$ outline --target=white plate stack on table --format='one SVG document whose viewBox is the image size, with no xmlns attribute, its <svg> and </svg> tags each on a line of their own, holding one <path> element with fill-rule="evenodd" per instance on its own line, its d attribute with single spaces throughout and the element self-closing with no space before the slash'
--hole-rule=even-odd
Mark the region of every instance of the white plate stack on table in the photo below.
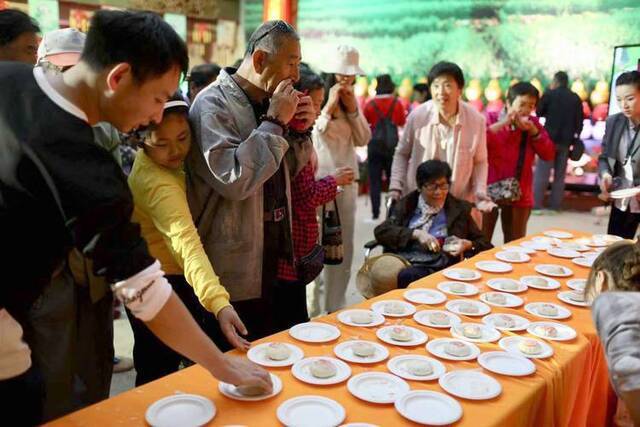
<svg viewBox="0 0 640 427">
<path fill-rule="evenodd" d="M 445 306 L 447 310 L 453 313 L 458 315 L 473 316 L 483 316 L 491 312 L 491 308 L 486 304 L 482 302 L 474 300 L 452 300 L 447 302 Z"/>
<path fill-rule="evenodd" d="M 495 313 L 483 317 L 482 322 L 498 330 L 513 332 L 526 330 L 530 323 L 529 320 L 521 316 L 503 313 Z"/>
<path fill-rule="evenodd" d="M 555 341 L 569 341 L 577 337 L 577 332 L 572 328 L 570 326 L 554 322 L 532 322 L 527 328 L 527 332 L 535 336 L 546 340 Z"/>
<path fill-rule="evenodd" d="M 480 353 L 480 349 L 475 344 L 458 339 L 446 338 L 441 338 L 430 341 L 426 346 L 427 351 L 433 355 L 440 358 L 453 361 L 468 361 L 476 359 Z"/>
<path fill-rule="evenodd" d="M 483 353 L 478 358 L 478 363 L 485 369 L 498 374 L 508 376 L 525 376 L 533 374 L 536 370 L 535 364 L 528 359 L 518 354 L 504 351 L 492 351 Z"/>
<path fill-rule="evenodd" d="M 543 318 L 559 320 L 569 318 L 572 314 L 570 310 L 557 304 L 546 302 L 536 302 L 525 305 L 525 310 L 530 314 Z"/>
<path fill-rule="evenodd" d="M 419 304 L 436 305 L 446 301 L 447 297 L 443 293 L 436 290 L 430 289 L 418 288 L 414 288 L 404 292 L 403 297 L 409 301 L 415 304 Z"/>
<path fill-rule="evenodd" d="M 513 336 L 509 337 L 506 337 L 500 340 L 499 344 L 501 348 L 508 352 L 515 353 L 528 358 L 543 359 L 553 356 L 554 352 L 552 347 L 543 341 L 533 338 L 529 338 L 518 336 Z"/>
<path fill-rule="evenodd" d="M 190 394 L 184 394 L 180 393 L 163 398 L 150 405 L 145 414 L 145 418 L 148 424 L 152 426 L 164 427 L 169 426 L 198 426 L 207 424 L 216 416 L 216 407 L 210 400 L 202 396 Z"/>
<path fill-rule="evenodd" d="M 268 342 L 253 346 L 248 350 L 247 357 L 254 363 L 267 367 L 284 367 L 292 365 L 304 357 L 304 352 L 298 347 L 292 344 L 275 342 Z"/>
<path fill-rule="evenodd" d="M 523 251 L 511 250 L 506 250 L 504 251 L 500 251 L 495 254 L 496 258 L 501 261 L 511 263 L 525 263 L 531 261 L 531 257 Z"/>
<path fill-rule="evenodd" d="M 494 342 L 499 340 L 502 334 L 496 329 L 486 324 L 470 323 L 463 323 L 452 327 L 450 331 L 453 337 L 469 342 L 486 343 Z"/>
<path fill-rule="evenodd" d="M 359 399 L 372 403 L 381 404 L 392 404 L 401 396 L 410 391 L 410 387 L 408 383 L 399 377 L 385 372 L 366 372 L 354 376 L 348 381 L 347 386 L 349 392 Z"/>
<path fill-rule="evenodd" d="M 573 271 L 566 267 L 560 265 L 552 264 L 540 264 L 535 266 L 535 271 L 539 273 L 547 276 L 558 277 L 569 277 L 573 275 Z"/>
<path fill-rule="evenodd" d="M 528 288 L 527 285 L 516 280 L 508 278 L 495 278 L 487 281 L 487 285 L 492 289 L 502 292 L 515 293 L 525 292 Z"/>
<path fill-rule="evenodd" d="M 346 414 L 344 407 L 337 402 L 331 399 L 321 396 L 307 395 L 293 398 L 288 400 L 281 404 L 277 410 L 277 416 L 279 421 L 286 426 L 306 426 L 310 425 L 319 426 L 338 426 L 344 421 Z"/>
<path fill-rule="evenodd" d="M 237 387 L 234 385 L 222 382 L 219 382 L 219 391 L 225 396 L 235 400 L 244 401 L 259 401 L 268 399 L 277 395 L 283 390 L 283 384 L 279 377 L 270 372 L 273 389 L 271 393 L 265 393 L 263 388 L 255 386 L 243 386 Z"/>
<path fill-rule="evenodd" d="M 575 250 L 566 248 L 558 247 L 554 247 L 547 250 L 547 253 L 552 256 L 559 258 L 567 259 L 571 259 L 576 258 L 581 256 L 580 252 Z"/>
<path fill-rule="evenodd" d="M 458 370 L 449 372 L 438 379 L 439 385 L 448 393 L 458 397 L 470 400 L 485 400 L 492 399 L 500 395 L 502 391 L 501 385 L 497 380 L 490 376 L 481 372 L 474 370 Z"/>
<path fill-rule="evenodd" d="M 513 266 L 508 263 L 500 261 L 480 261 L 476 262 L 475 266 L 478 270 L 491 273 L 507 273 L 513 271 Z"/>
<path fill-rule="evenodd" d="M 459 296 L 472 296 L 478 294 L 479 290 L 477 286 L 470 284 L 462 282 L 454 281 L 444 281 L 446 282 L 441 282 L 436 286 L 439 290 L 447 294 Z"/>
<path fill-rule="evenodd" d="M 559 300 L 565 303 L 576 306 L 583 307 L 590 307 L 591 304 L 587 301 L 584 291 L 570 290 L 572 291 L 564 291 L 557 294 Z"/>
<path fill-rule="evenodd" d="M 338 359 L 330 357 L 308 357 L 297 362 L 293 366 L 291 370 L 294 377 L 303 382 L 314 385 L 331 385 L 343 382 L 351 376 L 351 369 L 348 364 Z"/>
<path fill-rule="evenodd" d="M 289 329 L 289 334 L 294 338 L 300 341 L 311 343 L 321 343 L 333 341 L 338 338 L 341 334 L 340 330 L 334 326 L 326 323 L 316 322 L 307 322 L 296 325 Z"/>
<path fill-rule="evenodd" d="M 448 425 L 454 423 L 462 417 L 463 411 L 459 403 L 454 399 L 444 394 L 432 391 L 422 390 L 417 391 L 410 391 L 398 399 L 394 404 L 397 411 L 404 417 L 414 422 L 427 425 L 437 425 L 435 426 Z"/>
<path fill-rule="evenodd" d="M 416 313 L 413 317 L 416 322 L 424 326 L 441 329 L 447 328 L 447 329 L 454 325 L 461 323 L 461 319 L 455 314 L 440 310 L 423 310 Z"/>
<path fill-rule="evenodd" d="M 450 268 L 441 272 L 447 278 L 454 281 L 473 281 L 481 279 L 481 273 L 475 270 L 464 268 Z"/>
<path fill-rule="evenodd" d="M 385 360 L 389 357 L 389 352 L 384 346 L 372 341 L 356 340 L 351 341 L 346 341 L 339 344 L 334 348 L 334 352 L 337 357 L 348 362 L 365 364 L 370 363 L 377 363 Z"/>
<path fill-rule="evenodd" d="M 487 292 L 480 295 L 480 300 L 492 306 L 507 308 L 513 308 L 521 306 L 524 302 L 522 298 L 508 293 L 498 292 Z"/>
<path fill-rule="evenodd" d="M 552 290 L 560 288 L 560 282 L 554 279 L 546 277 L 540 276 L 523 276 L 520 280 L 525 286 L 541 290 Z"/>
<path fill-rule="evenodd" d="M 348 326 L 363 327 L 375 327 L 384 324 L 385 320 L 384 316 L 371 310 L 361 309 L 350 309 L 348 310 L 344 310 L 339 313 L 337 317 L 340 322 Z"/>
<path fill-rule="evenodd" d="M 405 379 L 417 381 L 428 381 L 437 379 L 446 372 L 446 367 L 442 363 L 435 359 L 420 355 L 409 354 L 394 357 L 387 362 L 387 367 L 391 373 Z"/>
<path fill-rule="evenodd" d="M 542 241 L 537 241 L 533 240 L 531 241 L 524 241 L 519 244 L 522 246 L 528 249 L 532 249 L 535 251 L 546 251 L 552 247 L 553 246 L 550 242 Z"/>
<path fill-rule="evenodd" d="M 557 239 L 570 239 L 574 237 L 572 233 L 561 230 L 548 230 L 543 233 L 544 236 Z"/>
<path fill-rule="evenodd" d="M 420 330 L 409 326 L 397 325 L 393 325 L 378 329 L 376 332 L 376 336 L 385 343 L 398 346 L 415 346 L 423 344 L 428 340 L 427 334 Z"/>
<path fill-rule="evenodd" d="M 375 312 L 380 314 L 386 317 L 404 317 L 413 315 L 416 311 L 416 309 L 414 305 L 402 300 L 381 300 L 383 301 L 378 301 L 372 304 L 371 309 Z"/>
</svg>

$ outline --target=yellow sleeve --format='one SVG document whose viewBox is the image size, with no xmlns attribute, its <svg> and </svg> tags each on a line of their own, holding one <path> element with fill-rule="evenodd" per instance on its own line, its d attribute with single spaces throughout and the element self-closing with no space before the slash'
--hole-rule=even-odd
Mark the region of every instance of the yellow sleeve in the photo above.
<svg viewBox="0 0 640 427">
<path fill-rule="evenodd" d="M 137 178 L 129 181 L 137 206 L 150 216 L 155 226 L 164 237 L 167 247 L 184 272 L 186 280 L 193 288 L 202 305 L 217 316 L 219 311 L 226 306 L 230 306 L 229 295 L 215 273 L 205 252 L 191 216 L 184 188 L 180 186 L 178 179 L 158 170 L 146 169 L 143 174 L 139 174 Z"/>
</svg>

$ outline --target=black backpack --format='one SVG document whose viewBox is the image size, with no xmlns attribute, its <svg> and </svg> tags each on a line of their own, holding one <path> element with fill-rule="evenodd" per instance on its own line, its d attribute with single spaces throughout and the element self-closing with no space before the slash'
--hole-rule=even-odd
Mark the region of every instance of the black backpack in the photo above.
<svg viewBox="0 0 640 427">
<path fill-rule="evenodd" d="M 371 102 L 378 116 L 378 120 L 373 130 L 371 140 L 368 146 L 368 156 L 376 155 L 374 156 L 392 157 L 398 142 L 398 131 L 397 126 L 392 122 L 392 117 L 397 100 L 395 96 L 386 116 L 382 113 L 375 101 Z"/>
</svg>

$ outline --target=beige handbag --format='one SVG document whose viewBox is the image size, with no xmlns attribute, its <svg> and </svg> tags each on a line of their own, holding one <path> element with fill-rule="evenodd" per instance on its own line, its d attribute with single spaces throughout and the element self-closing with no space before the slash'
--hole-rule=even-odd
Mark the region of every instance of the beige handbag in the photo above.
<svg viewBox="0 0 640 427">
<path fill-rule="evenodd" d="M 364 298 L 369 299 L 383 294 L 397 288 L 397 277 L 399 272 L 405 268 L 410 267 L 410 263 L 399 255 L 388 253 L 384 253 L 380 255 L 366 258 L 364 263 L 358 272 L 356 278 L 356 285 L 358 290 Z"/>
</svg>

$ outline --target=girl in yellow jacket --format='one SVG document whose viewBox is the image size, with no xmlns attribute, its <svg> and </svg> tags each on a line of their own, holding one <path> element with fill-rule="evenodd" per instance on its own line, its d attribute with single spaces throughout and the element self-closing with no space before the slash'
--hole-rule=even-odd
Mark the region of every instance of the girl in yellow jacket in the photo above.
<svg viewBox="0 0 640 427">
<path fill-rule="evenodd" d="M 220 332 L 232 346 L 246 351 L 251 344 L 240 336 L 248 334 L 245 327 L 229 301 L 229 295 L 217 277 L 204 250 L 188 207 L 183 162 L 191 145 L 191 131 L 188 119 L 189 106 L 179 94 L 175 94 L 165 105 L 162 121 L 150 127 L 143 139 L 128 180 L 135 201 L 134 221 L 138 223 L 152 255 L 160 261 L 169 282 L 202 328 L 216 343 L 221 349 L 230 349 Z M 136 318 L 129 316 L 135 339 L 133 354 L 137 373 L 136 386 L 143 384 L 178 370 L 182 356 L 163 344 Z"/>
</svg>

